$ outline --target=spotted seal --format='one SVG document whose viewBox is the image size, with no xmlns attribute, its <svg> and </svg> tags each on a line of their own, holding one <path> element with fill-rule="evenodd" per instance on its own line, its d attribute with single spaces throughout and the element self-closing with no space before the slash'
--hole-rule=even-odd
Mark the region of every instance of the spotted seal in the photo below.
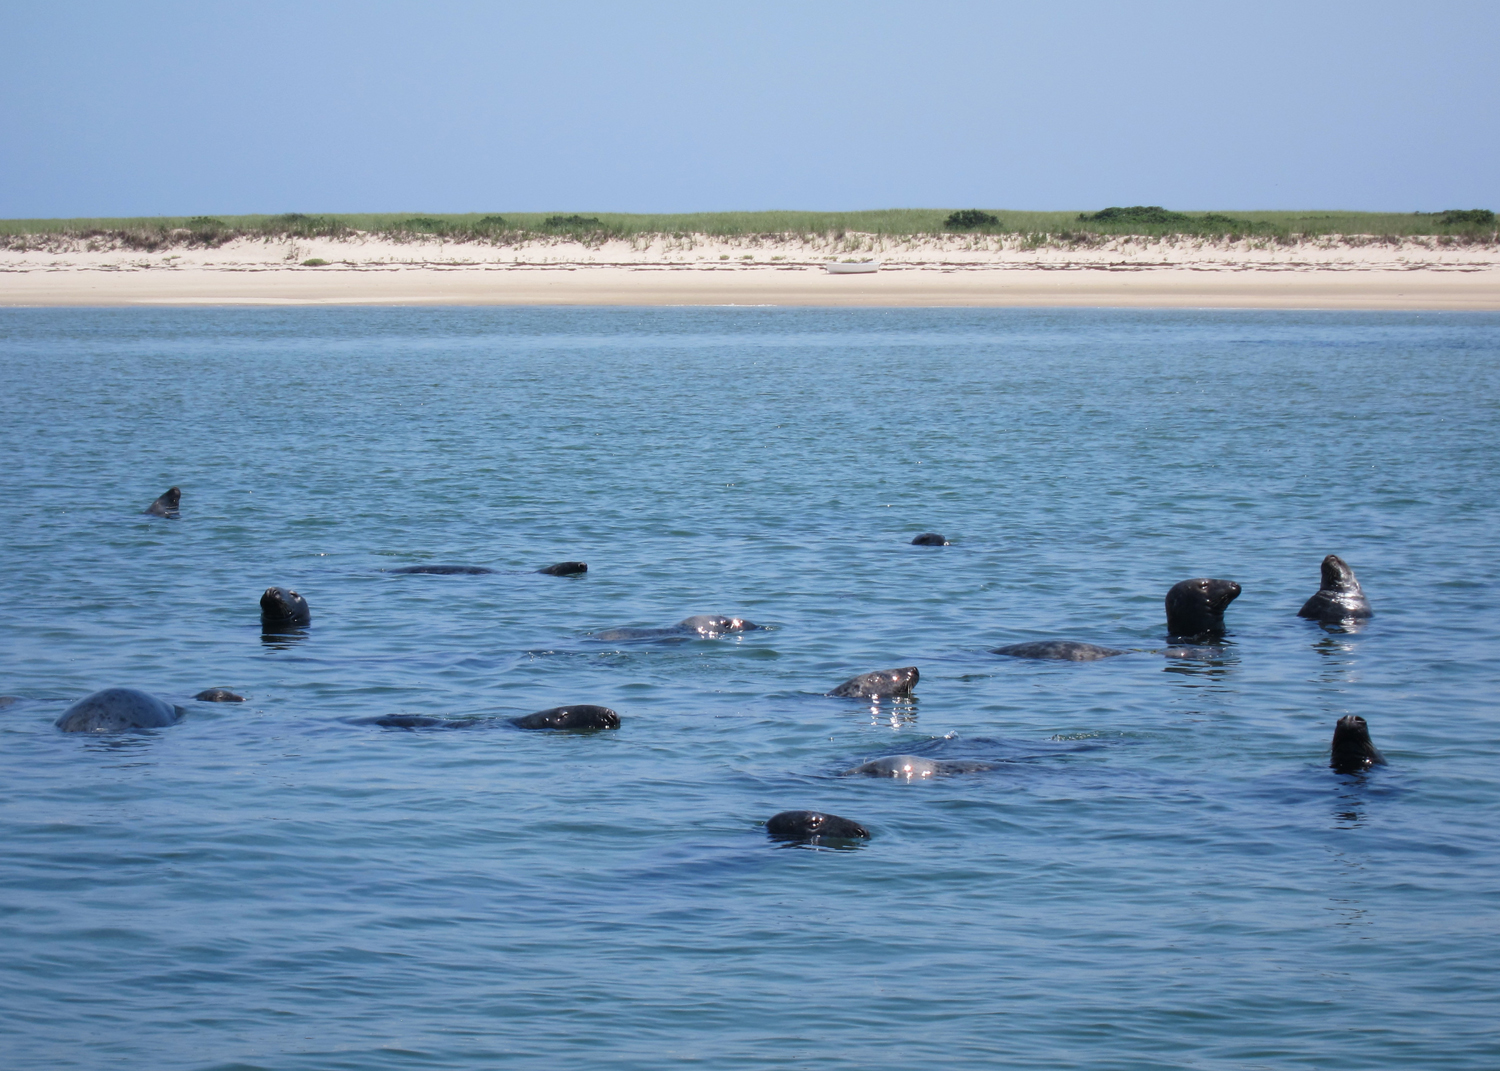
<svg viewBox="0 0 1500 1071">
<path fill-rule="evenodd" d="M 521 729 L 536 730 L 594 730 L 617 729 L 621 726 L 619 715 L 610 708 L 594 705 L 573 705 L 552 708 L 521 717 L 510 719 L 510 723 Z"/>
<path fill-rule="evenodd" d="M 914 666 L 890 670 L 870 672 L 851 678 L 827 693 L 831 696 L 857 698 L 890 698 L 909 697 L 920 676 L 918 668 Z"/>
<path fill-rule="evenodd" d="M 302 628 L 310 625 L 310 609 L 305 599 L 295 591 L 274 586 L 266 589 L 260 600 L 262 631 L 273 633 L 281 630 Z"/>
<path fill-rule="evenodd" d="M 95 692 L 69 707 L 54 723 L 64 732 L 113 732 L 167 727 L 173 725 L 184 716 L 185 710 L 146 693 L 131 688 L 115 687 Z"/>
<path fill-rule="evenodd" d="M 761 629 L 762 627 L 743 618 L 719 615 L 696 615 L 687 618 L 673 626 L 662 628 L 646 628 L 626 627 L 607 629 L 593 634 L 594 639 L 610 642 L 702 638 L 712 639 L 728 634 Z"/>
<path fill-rule="evenodd" d="M 931 532 L 926 532 L 918 535 L 911 540 L 911 545 L 922 546 L 947 546 L 951 545 L 942 534 Z"/>
<path fill-rule="evenodd" d="M 1061 640 L 1048 640 L 1018 643 L 995 649 L 992 653 L 1022 659 L 1080 661 L 1092 661 L 1127 654 L 1126 650 L 1106 647 L 1080 642 Z"/>
<path fill-rule="evenodd" d="M 246 698 L 224 688 L 211 688 L 200 692 L 193 696 L 194 700 L 206 702 L 244 702 Z"/>
<path fill-rule="evenodd" d="M 180 488 L 175 486 L 170 488 L 156 499 L 142 512 L 145 514 L 175 519 L 180 517 L 179 508 L 181 495 Z"/>
<path fill-rule="evenodd" d="M 1225 628 L 1223 617 L 1226 607 L 1241 594 L 1241 586 L 1234 581 L 1208 578 L 1197 578 L 1178 582 L 1169 591 L 1164 599 L 1167 619 L 1168 643 L 1190 643 L 1213 639 L 1224 634 Z"/>
<path fill-rule="evenodd" d="M 1384 765 L 1387 761 L 1371 741 L 1366 719 L 1357 715 L 1347 715 L 1340 718 L 1336 724 L 1331 745 L 1330 767 L 1340 773 L 1360 773 L 1374 765 Z"/>
<path fill-rule="evenodd" d="M 1321 562 L 1321 582 L 1319 591 L 1307 600 L 1298 612 L 1298 616 L 1324 622 L 1335 622 L 1373 617 L 1373 611 L 1353 571 L 1345 561 L 1336 555 L 1329 554 Z"/>
<path fill-rule="evenodd" d="M 843 840 L 868 839 L 870 835 L 867 829 L 855 821 L 835 815 L 814 811 L 794 810 L 781 812 L 766 821 L 765 825 L 768 835 L 773 839 L 785 841 L 820 843 L 825 840 Z"/>
</svg>

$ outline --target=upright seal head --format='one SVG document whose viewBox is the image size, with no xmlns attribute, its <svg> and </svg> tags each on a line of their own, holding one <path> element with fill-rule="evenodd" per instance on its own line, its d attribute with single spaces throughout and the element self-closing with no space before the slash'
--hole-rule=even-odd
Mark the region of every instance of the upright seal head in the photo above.
<svg viewBox="0 0 1500 1071">
<path fill-rule="evenodd" d="M 301 628 L 310 625 L 310 609 L 305 599 L 295 591 L 274 586 L 267 589 L 260 599 L 262 629 L 267 632 Z"/>
<path fill-rule="evenodd" d="M 797 810 L 778 813 L 765 823 L 768 835 L 773 839 L 817 844 L 825 840 L 844 840 L 867 839 L 871 836 L 862 825 L 849 819 L 821 812 Z"/>
<path fill-rule="evenodd" d="M 1333 622 L 1372 617 L 1373 612 L 1352 569 L 1339 556 L 1329 554 L 1322 562 L 1320 590 L 1306 602 L 1298 612 L 1298 616 L 1324 622 Z"/>
<path fill-rule="evenodd" d="M 1357 773 L 1368 769 L 1372 766 L 1386 764 L 1386 760 L 1373 744 L 1370 737 L 1367 723 L 1364 718 L 1356 715 L 1348 715 L 1338 719 L 1332 741 L 1330 766 L 1338 773 Z"/>
<path fill-rule="evenodd" d="M 1223 616 L 1225 609 L 1241 592 L 1241 586 L 1235 582 L 1221 579 L 1197 578 L 1179 582 L 1170 589 L 1165 598 L 1168 637 L 1172 639 L 1185 641 L 1202 640 L 1223 635 L 1225 631 Z"/>
<path fill-rule="evenodd" d="M 160 496 L 143 511 L 144 514 L 172 518 L 178 518 L 181 493 L 179 488 L 175 486 L 170 488 Z"/>
<path fill-rule="evenodd" d="M 918 668 L 913 666 L 884 671 L 875 671 L 854 677 L 833 689 L 828 695 L 839 697 L 862 698 L 888 698 L 909 697 L 920 676 Z"/>
<path fill-rule="evenodd" d="M 166 727 L 175 724 L 184 714 L 183 710 L 146 693 L 133 689 L 116 687 L 95 692 L 69 707 L 56 721 L 56 726 L 64 732 L 113 732 Z"/>
</svg>

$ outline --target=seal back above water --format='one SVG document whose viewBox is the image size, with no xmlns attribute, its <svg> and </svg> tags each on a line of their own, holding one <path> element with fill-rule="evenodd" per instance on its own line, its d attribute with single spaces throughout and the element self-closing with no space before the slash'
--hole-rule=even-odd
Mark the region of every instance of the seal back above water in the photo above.
<svg viewBox="0 0 1500 1071">
<path fill-rule="evenodd" d="M 1165 604 L 1169 642 L 1193 642 L 1223 635 L 1225 631 L 1223 616 L 1226 608 L 1241 592 L 1241 586 L 1234 581 L 1209 578 L 1196 578 L 1179 582 L 1170 589 L 1165 598 Z"/>
<path fill-rule="evenodd" d="M 56 726 L 64 732 L 113 732 L 168 727 L 179 721 L 185 713 L 182 709 L 141 691 L 129 688 L 115 687 L 95 692 L 69 707 L 56 721 Z"/>
<path fill-rule="evenodd" d="M 581 575 L 588 572 L 588 567 L 586 563 L 579 561 L 566 561 L 536 570 L 541 574 L 561 577 Z"/>
<path fill-rule="evenodd" d="M 920 677 L 918 668 L 914 666 L 890 670 L 869 672 L 849 679 L 828 693 L 832 696 L 858 698 L 889 698 L 908 697 Z"/>
<path fill-rule="evenodd" d="M 404 567 L 387 570 L 390 574 L 403 575 L 485 575 L 494 574 L 494 570 L 484 567 L 456 564 L 428 564 Z"/>
<path fill-rule="evenodd" d="M 1297 616 L 1324 622 L 1333 622 L 1371 617 L 1374 613 L 1352 569 L 1340 557 L 1330 554 L 1322 561 L 1320 590 L 1306 601 Z"/>
<path fill-rule="evenodd" d="M 1366 720 L 1358 715 L 1347 715 L 1340 718 L 1336 724 L 1331 746 L 1330 766 L 1339 773 L 1354 773 L 1364 771 L 1375 765 L 1385 765 L 1387 760 L 1372 743 Z"/>
<path fill-rule="evenodd" d="M 175 486 L 170 488 L 154 501 L 142 512 L 151 515 L 174 519 L 180 516 L 179 510 L 181 493 L 179 488 Z"/>
<path fill-rule="evenodd" d="M 794 810 L 777 813 L 765 823 L 768 835 L 777 840 L 818 843 L 824 840 L 843 840 L 868 839 L 870 835 L 867 829 L 855 821 L 835 815 L 814 811 Z"/>
<path fill-rule="evenodd" d="M 743 618 L 720 615 L 694 615 L 670 627 L 659 628 L 622 627 L 602 630 L 592 634 L 594 639 L 609 642 L 627 642 L 657 640 L 683 641 L 695 637 L 711 639 L 738 632 L 757 630 L 763 628 Z"/>
<path fill-rule="evenodd" d="M 1102 659 L 1130 653 L 1124 650 L 1065 640 L 1048 640 L 1018 643 L 995 649 L 992 653 L 1021 659 L 1087 661 Z"/>
<path fill-rule="evenodd" d="M 610 708 L 594 705 L 573 705 L 552 708 L 521 717 L 510 719 L 511 723 L 519 728 L 531 730 L 596 730 L 619 729 L 620 719 L 617 713 Z"/>
<path fill-rule="evenodd" d="M 926 532 L 918 535 L 911 540 L 911 545 L 922 546 L 947 546 L 952 545 L 940 533 Z"/>
</svg>

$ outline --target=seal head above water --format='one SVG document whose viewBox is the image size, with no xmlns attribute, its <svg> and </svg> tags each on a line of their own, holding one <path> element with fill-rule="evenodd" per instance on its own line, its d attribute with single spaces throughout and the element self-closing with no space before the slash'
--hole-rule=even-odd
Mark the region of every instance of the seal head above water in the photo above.
<svg viewBox="0 0 1500 1071">
<path fill-rule="evenodd" d="M 511 723 L 521 729 L 536 730 L 595 730 L 618 729 L 620 725 L 619 715 L 610 708 L 594 705 L 574 705 L 552 708 L 521 717 L 511 719 Z"/>
<path fill-rule="evenodd" d="M 1168 637 L 1171 642 L 1189 642 L 1221 636 L 1226 632 L 1223 617 L 1226 607 L 1241 594 L 1241 586 L 1234 581 L 1208 578 L 1196 578 L 1179 582 L 1170 589 L 1165 598 Z"/>
<path fill-rule="evenodd" d="M 1322 561 L 1320 590 L 1307 601 L 1298 612 L 1298 616 L 1324 622 L 1334 622 L 1373 617 L 1373 611 L 1352 569 L 1340 557 L 1330 554 Z"/>
<path fill-rule="evenodd" d="M 909 697 L 920 676 L 918 668 L 914 666 L 882 671 L 876 671 L 860 675 L 850 679 L 829 692 L 830 696 L 857 698 L 886 698 Z"/>
<path fill-rule="evenodd" d="M 260 600 L 262 628 L 267 632 L 301 628 L 310 625 L 310 609 L 305 599 L 295 591 L 274 586 L 266 590 Z"/>
<path fill-rule="evenodd" d="M 149 505 L 143 512 L 145 514 L 175 519 L 179 517 L 179 509 L 181 493 L 179 488 L 175 486 L 170 488 Z"/>
<path fill-rule="evenodd" d="M 566 561 L 536 570 L 539 574 L 562 577 L 581 575 L 587 573 L 588 567 L 586 563 L 578 561 Z"/>
<path fill-rule="evenodd" d="M 1330 766 L 1339 773 L 1352 773 L 1364 771 L 1374 765 L 1386 765 L 1386 759 L 1373 745 L 1366 720 L 1358 715 L 1346 715 L 1337 721 L 1332 742 Z"/>
<path fill-rule="evenodd" d="M 1025 659 L 1080 661 L 1097 660 L 1130 653 L 1124 650 L 1073 641 L 1057 640 L 1018 643 L 995 649 L 991 653 Z"/>
<path fill-rule="evenodd" d="M 768 835 L 775 840 L 817 843 L 827 840 L 844 840 L 867 839 L 871 836 L 866 828 L 855 821 L 835 815 L 815 811 L 796 810 L 780 812 L 765 822 Z"/>
<path fill-rule="evenodd" d="M 922 546 L 947 546 L 952 545 L 941 534 L 930 532 L 926 532 L 918 535 L 911 540 L 911 545 Z"/>
<path fill-rule="evenodd" d="M 115 687 L 95 692 L 69 707 L 56 721 L 56 726 L 64 732 L 113 732 L 168 727 L 179 721 L 185 713 L 182 709 L 136 689 Z"/>
<path fill-rule="evenodd" d="M 887 777 L 911 781 L 956 774 L 986 771 L 995 768 L 990 763 L 960 760 L 935 760 L 913 755 L 904 754 L 877 758 L 845 771 L 845 776 Z"/>
<path fill-rule="evenodd" d="M 738 632 L 757 630 L 763 627 L 742 618 L 722 615 L 694 615 L 668 628 L 650 628 L 626 627 L 607 629 L 593 634 L 594 639 L 610 642 L 659 640 L 682 641 L 695 637 L 711 639 Z"/>
<path fill-rule="evenodd" d="M 244 702 L 246 698 L 226 689 L 218 688 L 209 688 L 193 696 L 195 700 L 207 702 Z"/>
</svg>

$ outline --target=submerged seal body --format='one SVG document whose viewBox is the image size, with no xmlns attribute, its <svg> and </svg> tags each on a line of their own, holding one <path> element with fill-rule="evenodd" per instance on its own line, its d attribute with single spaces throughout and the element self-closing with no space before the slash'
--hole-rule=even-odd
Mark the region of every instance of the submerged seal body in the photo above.
<svg viewBox="0 0 1500 1071">
<path fill-rule="evenodd" d="M 483 567 L 454 564 L 430 564 L 404 567 L 388 570 L 391 574 L 414 575 L 483 575 L 492 574 L 494 570 Z"/>
<path fill-rule="evenodd" d="M 818 843 L 824 840 L 841 840 L 868 839 L 871 835 L 862 825 L 849 819 L 827 813 L 801 810 L 779 812 L 765 823 L 768 836 L 778 840 Z"/>
<path fill-rule="evenodd" d="M 1225 631 L 1223 616 L 1225 609 L 1241 592 L 1241 586 L 1234 581 L 1208 578 L 1196 578 L 1179 582 L 1170 589 L 1165 598 L 1168 640 L 1190 642 L 1223 635 Z"/>
<path fill-rule="evenodd" d="M 1352 569 L 1339 556 L 1329 554 L 1322 562 L 1320 589 L 1298 610 L 1298 616 L 1324 622 L 1333 622 L 1371 617 L 1374 613 Z"/>
<path fill-rule="evenodd" d="M 1371 741 L 1366 720 L 1358 715 L 1346 715 L 1337 721 L 1332 741 L 1330 765 L 1338 773 L 1354 773 L 1368 770 L 1372 765 L 1386 765 L 1386 760 Z"/>
<path fill-rule="evenodd" d="M 559 577 L 581 575 L 587 573 L 588 567 L 586 563 L 577 561 L 564 561 L 535 571 L 540 574 Z"/>
<path fill-rule="evenodd" d="M 1018 643 L 995 649 L 992 653 L 1016 658 L 1046 660 L 1089 661 L 1112 657 L 1129 653 L 1125 650 L 1072 641 L 1057 640 Z"/>
<path fill-rule="evenodd" d="M 378 716 L 353 719 L 352 723 L 362 725 L 374 725 L 385 728 L 393 728 L 411 730 L 422 728 L 459 729 L 473 727 L 478 719 L 457 719 L 415 714 L 388 714 Z"/>
<path fill-rule="evenodd" d="M 218 688 L 209 688 L 193 696 L 195 700 L 207 702 L 244 702 L 246 698 L 226 689 Z"/>
<path fill-rule="evenodd" d="M 295 591 L 272 586 L 266 590 L 260 600 L 262 627 L 264 631 L 273 632 L 284 629 L 294 629 L 309 626 L 311 621 L 310 609 L 305 599 Z"/>
<path fill-rule="evenodd" d="M 584 730 L 619 729 L 620 719 L 617 713 L 610 708 L 594 705 L 574 705 L 558 707 L 511 719 L 511 724 L 523 729 Z"/>
<path fill-rule="evenodd" d="M 170 488 L 149 505 L 142 513 L 169 518 L 178 518 L 181 493 L 179 488 L 174 486 Z"/>
<path fill-rule="evenodd" d="M 911 545 L 924 546 L 947 546 L 951 545 L 941 534 L 930 532 L 926 532 L 918 535 L 911 540 Z"/>
<path fill-rule="evenodd" d="M 110 732 L 167 727 L 176 723 L 185 714 L 182 709 L 141 691 L 116 687 L 95 692 L 69 707 L 56 721 L 56 726 L 64 732 Z"/>
<path fill-rule="evenodd" d="M 696 615 L 687 618 L 673 626 L 665 628 L 645 628 L 627 627 L 608 629 L 592 634 L 595 639 L 611 642 L 655 640 L 661 639 L 682 640 L 697 637 L 710 639 L 737 632 L 757 630 L 762 627 L 742 618 L 718 615 Z"/>
<path fill-rule="evenodd" d="M 910 781 L 956 774 L 986 771 L 994 768 L 991 764 L 973 761 L 953 760 L 935 760 L 913 755 L 893 755 L 871 760 L 844 772 L 846 776 L 888 777 Z"/>
<path fill-rule="evenodd" d="M 887 698 L 908 697 L 920 676 L 918 668 L 913 666 L 883 671 L 875 671 L 851 678 L 828 693 L 832 696 L 858 698 Z"/>
</svg>

